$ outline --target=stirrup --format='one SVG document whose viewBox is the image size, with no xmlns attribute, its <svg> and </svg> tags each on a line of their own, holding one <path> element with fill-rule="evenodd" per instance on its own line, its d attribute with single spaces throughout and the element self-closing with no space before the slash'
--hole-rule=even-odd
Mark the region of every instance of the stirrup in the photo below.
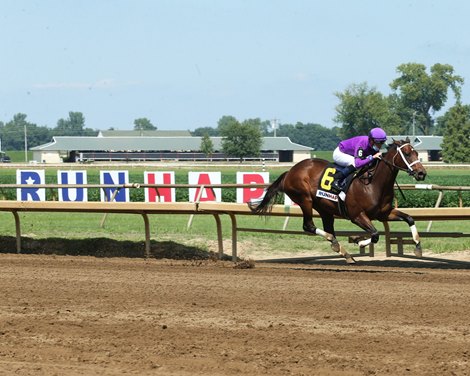
<svg viewBox="0 0 470 376">
<path fill-rule="evenodd" d="M 332 188 L 337 191 L 338 191 L 338 192 L 343 190 L 344 186 L 344 184 L 341 184 L 336 178 L 332 183 Z"/>
</svg>

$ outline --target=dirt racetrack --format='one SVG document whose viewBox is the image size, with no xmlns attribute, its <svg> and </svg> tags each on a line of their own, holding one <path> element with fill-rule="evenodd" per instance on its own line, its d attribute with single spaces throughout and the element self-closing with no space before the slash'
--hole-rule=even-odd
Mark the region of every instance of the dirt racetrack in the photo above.
<svg viewBox="0 0 470 376">
<path fill-rule="evenodd" d="M 0 375 L 11 375 L 337 375 L 470 375 L 470 272 L 468 264 L 432 267 L 408 260 L 397 264 L 366 261 L 352 267 L 334 261 L 307 265 L 256 263 L 255 268 L 237 270 L 231 262 L 165 260 L 126 258 L 99 258 L 87 256 L 21 255 L 0 253 Z"/>
</svg>

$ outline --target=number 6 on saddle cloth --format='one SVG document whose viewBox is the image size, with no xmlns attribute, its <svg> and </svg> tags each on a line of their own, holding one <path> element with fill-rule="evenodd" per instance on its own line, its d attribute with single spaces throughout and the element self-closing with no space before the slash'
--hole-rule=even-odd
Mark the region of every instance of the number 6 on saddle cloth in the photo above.
<svg viewBox="0 0 470 376">
<path fill-rule="evenodd" d="M 353 179 L 357 176 L 362 174 L 365 169 L 362 169 L 358 171 L 352 166 L 343 167 L 333 163 L 330 163 L 325 169 L 320 178 L 316 196 L 332 200 L 333 201 L 338 201 L 337 196 L 343 201 L 345 201 L 346 193 Z"/>
</svg>

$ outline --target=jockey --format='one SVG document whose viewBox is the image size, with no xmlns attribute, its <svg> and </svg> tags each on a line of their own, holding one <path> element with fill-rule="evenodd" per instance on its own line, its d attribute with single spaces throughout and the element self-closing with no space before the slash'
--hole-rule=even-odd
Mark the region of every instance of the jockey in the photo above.
<svg viewBox="0 0 470 376">
<path fill-rule="evenodd" d="M 333 153 L 333 159 L 336 164 L 345 168 L 341 169 L 337 169 L 334 175 L 334 180 L 332 186 L 335 190 L 340 191 L 344 188 L 344 181 L 347 176 L 357 169 L 369 164 L 375 159 L 377 159 L 381 156 L 380 149 L 385 142 L 387 138 L 386 132 L 380 128 L 373 128 L 370 131 L 368 136 L 358 136 L 341 141 Z"/>
</svg>

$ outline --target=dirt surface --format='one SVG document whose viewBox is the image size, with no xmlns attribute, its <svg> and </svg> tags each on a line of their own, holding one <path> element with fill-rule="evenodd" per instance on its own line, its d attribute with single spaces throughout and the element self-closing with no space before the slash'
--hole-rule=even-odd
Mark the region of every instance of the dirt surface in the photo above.
<svg viewBox="0 0 470 376">
<path fill-rule="evenodd" d="M 68 256 L 2 253 L 0 257 L 0 374 L 5 375 L 303 375 L 470 375 L 470 263 L 454 263 L 416 262 L 412 260 L 365 260 L 352 267 L 336 260 L 306 264 L 271 264 L 257 262 L 253 264 L 203 260 L 164 260 L 115 257 Z"/>
</svg>

